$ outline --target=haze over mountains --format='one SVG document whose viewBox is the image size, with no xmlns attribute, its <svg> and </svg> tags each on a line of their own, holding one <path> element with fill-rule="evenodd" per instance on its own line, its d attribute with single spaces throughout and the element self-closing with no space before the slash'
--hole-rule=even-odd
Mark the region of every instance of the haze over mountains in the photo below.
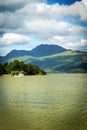
<svg viewBox="0 0 87 130">
<path fill-rule="evenodd" d="M 30 51 L 22 50 L 13 50 L 6 55 L 7 56 L 1 57 L 0 58 L 0 62 L 3 63 L 9 62 L 7 63 L 14 61 L 16 59 L 24 61 L 25 63 L 29 63 L 38 65 L 44 69 L 48 72 L 87 72 L 87 53 L 85 52 L 76 51 L 68 50 L 60 46 L 56 45 L 51 45 L 43 44 L 45 45 L 40 45 Z"/>
</svg>

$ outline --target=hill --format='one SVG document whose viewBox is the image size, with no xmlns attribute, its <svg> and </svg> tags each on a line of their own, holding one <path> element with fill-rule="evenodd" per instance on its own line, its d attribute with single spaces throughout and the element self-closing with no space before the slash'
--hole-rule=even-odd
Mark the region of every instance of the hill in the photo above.
<svg viewBox="0 0 87 130">
<path fill-rule="evenodd" d="M 18 55 L 18 57 L 11 56 L 13 57 L 11 58 L 6 59 L 6 57 L 4 57 L 2 61 L 3 63 L 8 62 L 12 62 L 16 59 L 22 61 L 24 61 L 26 64 L 29 63 L 40 66 L 42 68 L 47 72 L 73 72 L 71 73 L 77 72 L 81 73 L 83 72 L 87 72 L 87 52 L 83 52 L 77 51 L 67 50 L 65 49 L 55 45 L 41 45 L 37 47 L 29 52 L 27 51 L 24 56 L 23 52 L 21 55 L 22 50 Z M 45 52 L 45 48 L 47 48 L 47 49 Z M 32 53 L 29 55 L 27 54 Z M 57 49 L 54 48 L 58 47 L 57 48 Z M 58 50 L 59 47 L 59 51 Z M 49 53 L 48 51 L 49 49 Z M 46 52 L 46 54 L 44 53 Z M 53 48 L 55 49 L 52 49 Z M 61 51 L 60 49 L 61 48 Z"/>
<path fill-rule="evenodd" d="M 41 57 L 39 58 L 35 58 L 33 57 L 25 59 L 26 64 L 27 63 L 32 62 L 32 64 L 36 64 L 43 68 L 44 69 L 48 72 L 87 72 L 87 53 L 82 52 L 68 51 L 64 51 L 64 52 L 48 56 Z"/>
<path fill-rule="evenodd" d="M 45 44 L 43 45 L 43 44 L 36 47 L 30 51 L 22 50 L 13 50 L 10 52 L 5 56 L 1 58 L 0 57 L 0 62 L 5 63 L 6 62 L 11 58 L 15 58 L 25 56 L 31 56 L 38 57 L 47 56 L 58 53 L 65 51 L 66 49 L 57 45 L 49 45 Z"/>
<path fill-rule="evenodd" d="M 52 55 L 58 53 L 65 51 L 66 49 L 57 45 L 53 45 L 43 44 L 39 46 L 38 46 L 35 48 L 31 50 L 31 55 L 35 57 L 39 57 Z"/>
</svg>

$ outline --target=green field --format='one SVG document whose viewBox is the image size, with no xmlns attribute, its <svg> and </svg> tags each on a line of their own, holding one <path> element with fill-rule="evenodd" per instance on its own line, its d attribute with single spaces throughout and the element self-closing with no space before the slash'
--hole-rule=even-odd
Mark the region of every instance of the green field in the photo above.
<svg viewBox="0 0 87 130">
<path fill-rule="evenodd" d="M 0 130 L 86 130 L 87 128 L 87 74 L 47 74 L 49 75 L 41 76 L 27 76 L 19 78 L 17 76 L 16 78 L 9 76 L 4 76 L 0 77 Z"/>
</svg>

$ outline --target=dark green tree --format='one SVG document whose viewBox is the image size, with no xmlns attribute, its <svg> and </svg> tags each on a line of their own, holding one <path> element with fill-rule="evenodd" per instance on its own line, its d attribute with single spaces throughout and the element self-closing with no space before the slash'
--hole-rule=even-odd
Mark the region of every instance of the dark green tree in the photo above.
<svg viewBox="0 0 87 130">
<path fill-rule="evenodd" d="M 14 60 L 11 66 L 11 71 L 20 71 L 21 70 L 20 63 L 18 60 Z"/>
<path fill-rule="evenodd" d="M 13 62 L 9 64 L 7 63 L 3 64 L 5 65 L 0 64 L 0 75 L 5 74 L 10 74 L 15 75 L 16 74 L 23 73 L 25 75 L 33 75 L 40 74 L 41 75 L 46 74 L 46 72 L 38 66 L 36 65 L 28 64 L 24 64 L 24 62 L 22 61 L 14 60 Z"/>
<path fill-rule="evenodd" d="M 6 71 L 3 65 L 0 63 L 0 75 L 5 74 L 6 74 Z"/>
</svg>

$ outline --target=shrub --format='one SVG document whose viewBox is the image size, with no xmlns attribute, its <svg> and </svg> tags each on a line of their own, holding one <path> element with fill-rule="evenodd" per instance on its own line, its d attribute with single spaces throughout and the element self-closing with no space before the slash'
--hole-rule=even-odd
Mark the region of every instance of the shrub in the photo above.
<svg viewBox="0 0 87 130">
<path fill-rule="evenodd" d="M 28 75 L 27 74 L 26 72 L 22 70 L 23 71 L 19 71 L 19 75 L 20 74 Z"/>
<path fill-rule="evenodd" d="M 19 73 L 19 71 L 11 71 L 11 74 L 12 76 L 20 74 Z"/>
</svg>

